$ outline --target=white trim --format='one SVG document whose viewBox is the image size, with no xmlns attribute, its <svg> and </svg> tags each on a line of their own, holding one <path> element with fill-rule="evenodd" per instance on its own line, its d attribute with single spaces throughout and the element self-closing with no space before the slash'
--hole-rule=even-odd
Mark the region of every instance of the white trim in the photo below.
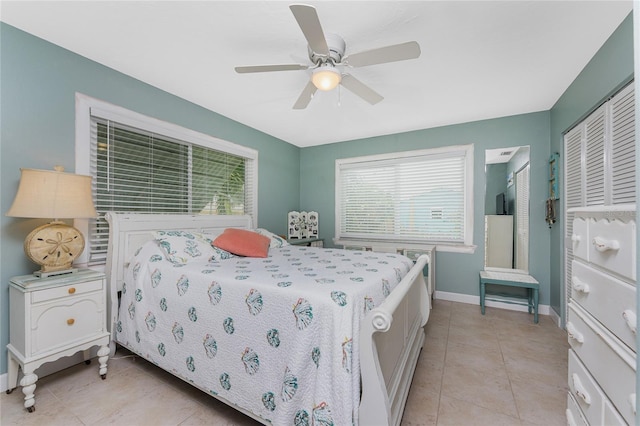
<svg viewBox="0 0 640 426">
<path fill-rule="evenodd" d="M 439 291 L 435 291 L 435 299 L 470 304 L 477 305 L 479 312 L 480 310 L 480 297 L 478 296 L 464 294 Z M 488 307 L 493 307 L 501 309 L 523 312 L 528 312 L 528 307 L 526 306 L 486 300 L 485 305 Z M 549 305 L 538 304 L 538 311 L 539 315 L 550 315 L 551 310 Z"/>
<path fill-rule="evenodd" d="M 8 378 L 8 373 L 5 373 L 0 375 L 0 392 L 6 392 L 8 388 L 8 382 L 7 384 Z"/>
</svg>

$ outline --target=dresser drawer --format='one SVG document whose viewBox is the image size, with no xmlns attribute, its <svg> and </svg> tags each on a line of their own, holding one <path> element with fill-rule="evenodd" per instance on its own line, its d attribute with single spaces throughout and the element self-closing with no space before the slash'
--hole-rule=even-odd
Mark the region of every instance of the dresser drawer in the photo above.
<svg viewBox="0 0 640 426">
<path fill-rule="evenodd" d="M 626 426 L 627 424 L 620 414 L 619 414 L 615 408 L 609 400 L 605 400 L 604 411 L 604 420 L 602 424 L 607 426 L 620 425 Z"/>
<path fill-rule="evenodd" d="M 588 262 L 589 244 L 588 223 L 586 218 L 577 217 L 573 220 L 572 241 L 572 245 L 573 253 L 574 257 L 580 258 Z"/>
<path fill-rule="evenodd" d="M 87 340 L 93 335 L 102 334 L 105 328 L 105 313 L 104 309 L 105 303 L 102 291 L 91 294 L 71 297 L 66 300 L 32 306 L 31 312 L 31 356 L 68 346 L 74 346 L 78 341 Z"/>
<path fill-rule="evenodd" d="M 635 392 L 635 370 L 636 360 L 635 353 L 632 351 L 579 306 L 572 300 L 569 304 L 567 328 L 569 344 L 622 416 L 630 424 L 635 424 L 635 415 L 630 398 Z"/>
<path fill-rule="evenodd" d="M 577 403 L 571 393 L 568 393 L 567 400 L 567 411 L 566 409 L 567 425 L 570 426 L 589 426 L 581 411 Z"/>
<path fill-rule="evenodd" d="M 604 402 L 607 399 L 602 390 L 591 376 L 587 369 L 577 357 L 574 351 L 570 349 L 568 361 L 568 378 L 569 390 L 575 401 L 589 424 L 598 425 L 602 424 L 603 420 Z"/>
<path fill-rule="evenodd" d="M 636 229 L 635 222 L 632 220 L 625 222 L 617 220 L 613 221 L 602 219 L 596 220 L 592 218 L 588 219 L 589 227 L 589 250 L 588 257 L 589 261 L 602 267 L 635 281 L 636 279 L 636 251 L 635 243 Z"/>
<path fill-rule="evenodd" d="M 67 285 L 45 289 L 31 292 L 31 300 L 34 304 L 53 300 L 66 297 L 71 297 L 88 293 L 100 290 L 103 288 L 103 280 L 93 280 L 72 285 Z"/>
<path fill-rule="evenodd" d="M 572 265 L 572 298 L 628 346 L 636 352 L 636 287 L 626 283 L 580 262 L 573 260 Z"/>
</svg>

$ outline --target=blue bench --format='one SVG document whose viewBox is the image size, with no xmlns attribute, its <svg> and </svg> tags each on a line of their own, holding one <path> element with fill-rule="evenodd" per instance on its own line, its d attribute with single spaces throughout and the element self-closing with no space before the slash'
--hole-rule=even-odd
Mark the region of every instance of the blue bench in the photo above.
<svg viewBox="0 0 640 426">
<path fill-rule="evenodd" d="M 528 306 L 528 312 L 534 314 L 534 323 L 538 323 L 539 282 L 530 275 L 517 273 L 497 271 L 480 271 L 480 299 L 481 313 L 485 315 L 485 301 L 487 300 Z M 500 293 L 487 293 L 486 284 L 524 288 L 526 289 L 526 296 Z M 523 299 L 526 301 L 515 300 L 513 299 Z"/>
</svg>

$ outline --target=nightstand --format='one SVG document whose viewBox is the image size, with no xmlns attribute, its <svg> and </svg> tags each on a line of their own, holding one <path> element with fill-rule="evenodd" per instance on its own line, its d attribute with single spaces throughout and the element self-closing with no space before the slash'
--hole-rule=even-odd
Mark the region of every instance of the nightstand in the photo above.
<svg viewBox="0 0 640 426">
<path fill-rule="evenodd" d="M 87 269 L 82 269 L 75 273 L 42 278 L 29 275 L 15 277 L 10 280 L 9 296 L 10 314 L 10 342 L 7 346 L 8 352 L 8 394 L 16 388 L 19 368 L 23 370 L 23 376 L 19 383 L 25 396 L 24 407 L 30 412 L 35 411 L 35 400 L 34 393 L 38 378 L 34 371 L 45 363 L 55 361 L 63 357 L 72 355 L 79 351 L 84 351 L 85 362 L 90 363 L 90 351 L 94 346 L 98 346 L 99 373 L 102 379 L 106 378 L 110 336 L 106 328 L 106 279 L 103 273 Z"/>
<path fill-rule="evenodd" d="M 287 242 L 292 245 L 299 245 L 317 247 L 323 247 L 323 239 L 322 239 L 315 237 L 310 237 L 308 238 L 293 238 L 287 239 Z"/>
</svg>

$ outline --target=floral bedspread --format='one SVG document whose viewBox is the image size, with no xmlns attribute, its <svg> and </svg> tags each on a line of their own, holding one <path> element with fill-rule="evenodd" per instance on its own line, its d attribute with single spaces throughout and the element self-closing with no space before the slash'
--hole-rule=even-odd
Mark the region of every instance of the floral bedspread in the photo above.
<svg viewBox="0 0 640 426">
<path fill-rule="evenodd" d="M 197 260 L 180 266 L 166 259 L 156 241 L 150 241 L 141 248 L 130 262 L 126 275 L 116 330 L 116 341 L 164 369 L 235 406 L 240 407 L 267 421 L 280 425 L 356 425 L 360 391 L 358 341 L 360 320 L 390 293 L 412 266 L 409 258 L 394 254 L 294 246 L 270 249 L 268 258 L 234 257 L 222 260 Z"/>
</svg>

